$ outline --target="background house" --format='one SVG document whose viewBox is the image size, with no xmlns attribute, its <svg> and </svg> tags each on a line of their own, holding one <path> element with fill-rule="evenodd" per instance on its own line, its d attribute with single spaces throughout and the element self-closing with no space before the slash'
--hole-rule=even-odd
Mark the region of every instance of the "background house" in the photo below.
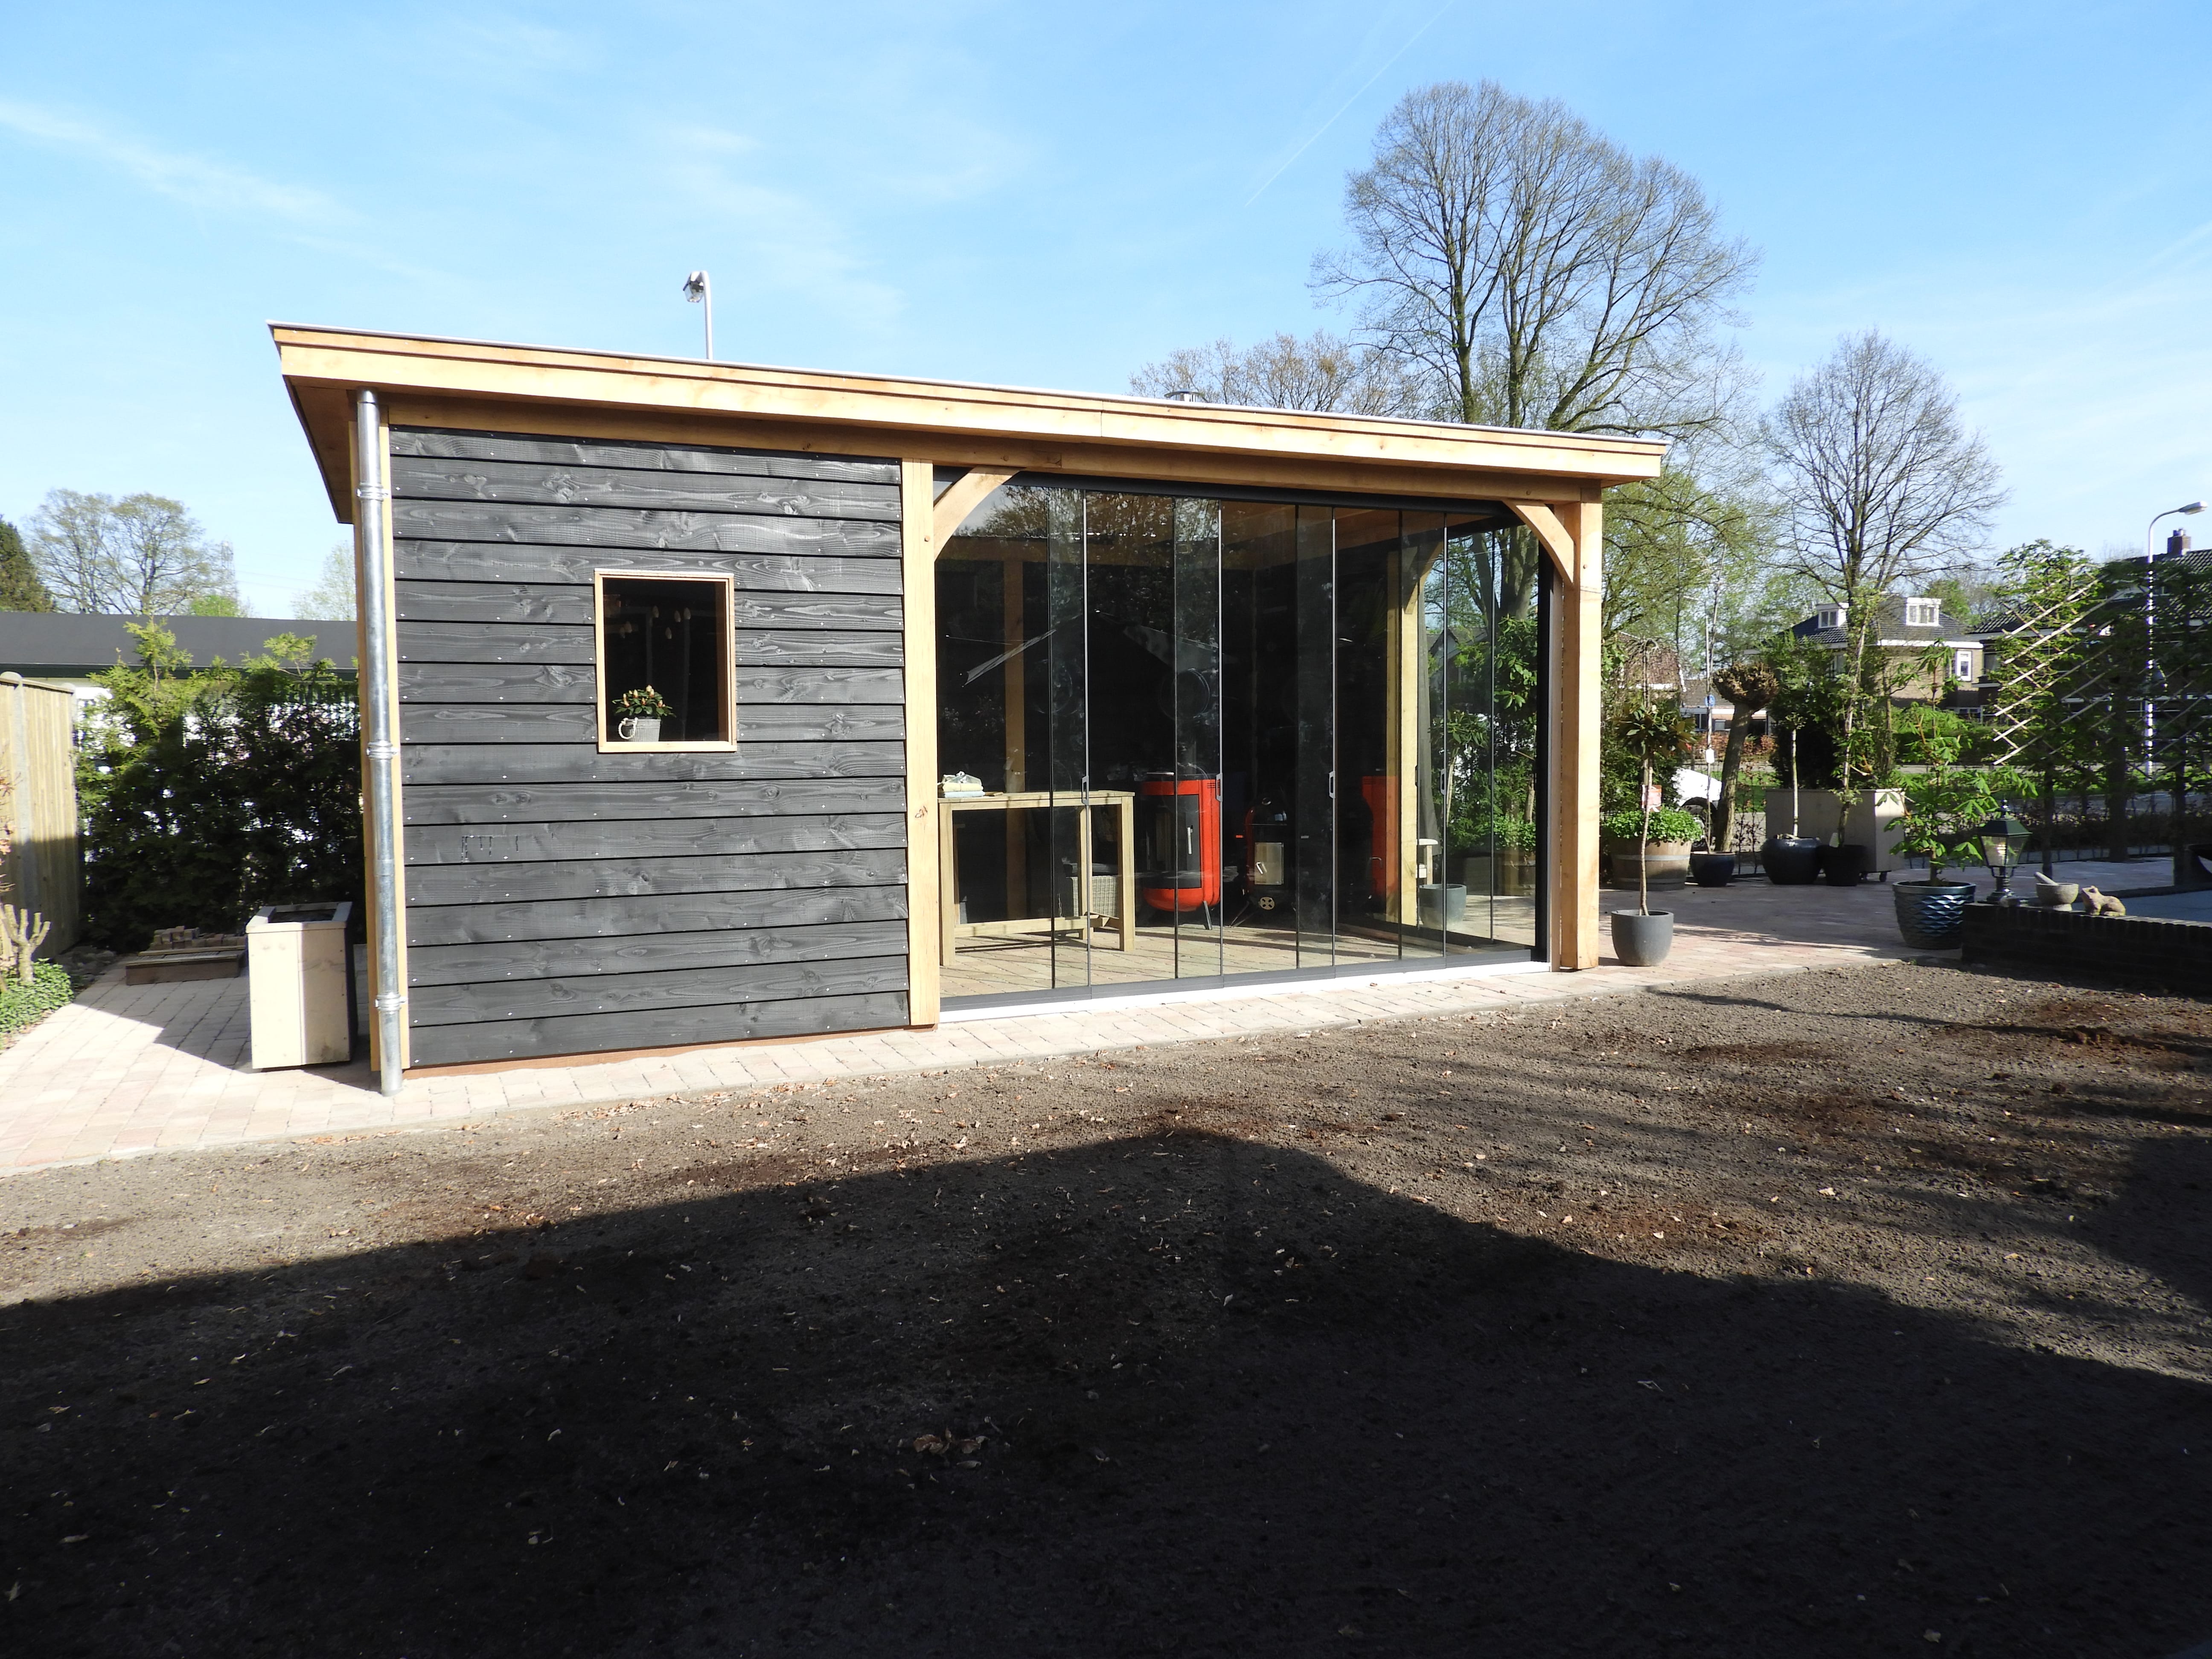
<svg viewBox="0 0 2212 1659">
<path fill-rule="evenodd" d="M 1942 600 L 1931 596 L 1884 596 L 1880 599 L 1869 646 L 1899 659 L 1893 696 L 1901 701 L 1935 702 L 1963 708 L 1975 701 L 1956 694 L 1978 686 L 1983 676 L 1984 641 L 1963 619 L 1947 615 Z M 1840 672 L 1843 658 L 1850 647 L 1848 606 L 1835 603 L 1822 605 L 1792 629 L 1792 635 L 1825 647 L 1835 655 Z M 1937 646 L 1944 654 L 1923 665 Z"/>
</svg>

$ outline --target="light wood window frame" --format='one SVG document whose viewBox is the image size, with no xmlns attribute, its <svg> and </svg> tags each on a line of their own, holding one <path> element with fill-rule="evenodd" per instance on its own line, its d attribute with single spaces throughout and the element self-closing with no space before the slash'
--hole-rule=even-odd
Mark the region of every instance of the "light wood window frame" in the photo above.
<svg viewBox="0 0 2212 1659">
<path fill-rule="evenodd" d="M 607 568 L 592 570 L 593 592 L 594 696 L 598 746 L 600 752 L 623 753 L 681 752 L 735 752 L 738 736 L 735 696 L 734 577 L 726 571 Z M 605 586 L 607 580 L 710 583 L 721 588 L 720 655 L 718 668 L 718 689 L 728 738 L 722 740 L 679 741 L 645 743 L 622 740 L 611 734 L 605 650 Z"/>
</svg>

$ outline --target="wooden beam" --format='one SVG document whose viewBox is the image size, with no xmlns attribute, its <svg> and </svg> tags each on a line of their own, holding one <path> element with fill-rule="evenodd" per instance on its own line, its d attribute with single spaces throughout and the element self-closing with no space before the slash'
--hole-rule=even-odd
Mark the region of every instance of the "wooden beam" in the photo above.
<svg viewBox="0 0 2212 1659">
<path fill-rule="evenodd" d="M 1554 969 L 1577 970 L 1595 967 L 1600 957 L 1599 867 L 1599 784 L 1602 694 L 1602 507 L 1589 502 L 1563 507 L 1553 518 L 1565 542 L 1567 556 L 1553 599 L 1552 790 L 1553 815 L 1547 948 Z"/>
<path fill-rule="evenodd" d="M 995 489 L 1016 475 L 1016 469 L 1006 467 L 973 466 L 935 500 L 934 526 L 936 544 L 940 552 L 968 516 Z"/>
<path fill-rule="evenodd" d="M 1574 511 L 1574 504 L 1554 505 L 1541 501 L 1508 499 L 1504 503 L 1533 530 L 1552 560 L 1559 574 L 1571 584 L 1575 579 L 1576 547 L 1572 536 L 1559 515 Z"/>
<path fill-rule="evenodd" d="M 908 993 L 909 1025 L 933 1028 L 939 1018 L 941 962 L 937 935 L 940 886 L 937 739 L 936 517 L 932 463 L 908 459 L 901 463 L 902 544 L 903 664 L 905 714 Z"/>
</svg>

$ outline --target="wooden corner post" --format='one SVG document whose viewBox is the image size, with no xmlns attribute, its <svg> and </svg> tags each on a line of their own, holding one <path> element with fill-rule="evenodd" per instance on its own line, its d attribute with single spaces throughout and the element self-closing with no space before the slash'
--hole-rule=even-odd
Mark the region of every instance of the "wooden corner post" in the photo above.
<svg viewBox="0 0 2212 1659">
<path fill-rule="evenodd" d="M 902 461 L 903 679 L 909 1025 L 933 1027 L 939 1018 L 940 967 L 938 931 L 940 880 L 938 817 L 935 572 L 938 538 L 933 466 L 930 462 Z"/>
<path fill-rule="evenodd" d="M 1511 501 L 1507 504 L 1532 528 L 1552 560 L 1558 579 L 1554 590 L 1550 779 L 1553 814 L 1547 949 L 1554 969 L 1577 970 L 1596 967 L 1599 958 L 1599 797 L 1602 696 L 1602 507 L 1595 501 L 1559 503 Z"/>
</svg>

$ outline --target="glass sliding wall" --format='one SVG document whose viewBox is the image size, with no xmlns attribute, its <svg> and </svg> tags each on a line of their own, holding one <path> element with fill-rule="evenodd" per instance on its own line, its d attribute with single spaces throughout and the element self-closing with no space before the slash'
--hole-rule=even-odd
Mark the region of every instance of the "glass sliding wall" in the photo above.
<svg viewBox="0 0 2212 1659">
<path fill-rule="evenodd" d="M 1276 974 L 1346 973 L 1438 964 L 1533 942 L 1535 621 L 1530 605 L 1501 586 L 1505 515 L 1179 497 L 1163 492 L 1022 486 L 1002 489 L 951 538 L 939 565 L 940 756 L 959 798 L 939 805 L 953 838 L 944 990 L 948 998 L 1073 994 Z"/>
</svg>

